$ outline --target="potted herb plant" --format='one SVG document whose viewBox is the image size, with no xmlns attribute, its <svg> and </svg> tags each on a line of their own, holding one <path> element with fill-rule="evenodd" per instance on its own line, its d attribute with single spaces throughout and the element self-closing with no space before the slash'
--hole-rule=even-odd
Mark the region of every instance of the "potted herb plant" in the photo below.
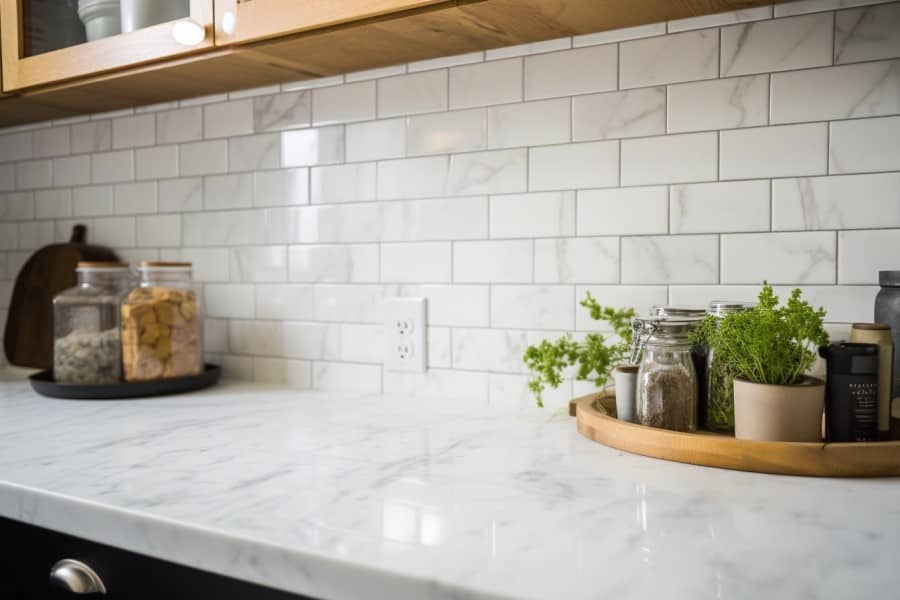
<svg viewBox="0 0 900 600">
<path fill-rule="evenodd" d="M 734 377 L 735 438 L 771 441 L 821 442 L 821 422 L 824 403 L 824 382 L 804 375 L 816 360 L 818 348 L 830 342 L 824 327 L 825 309 L 815 309 L 801 298 L 801 290 L 795 289 L 785 304 L 781 305 L 771 286 L 764 281 L 757 306 L 747 310 L 728 314 L 718 319 L 709 315 L 700 325 L 694 335 L 695 339 L 704 341 Z"/>
<path fill-rule="evenodd" d="M 527 347 L 523 358 L 532 376 L 529 387 L 535 396 L 538 406 L 543 406 L 542 395 L 547 387 L 556 388 L 561 384 L 567 367 L 575 367 L 576 380 L 592 380 L 599 389 L 606 385 L 615 366 L 626 361 L 630 353 L 631 331 L 631 321 L 635 314 L 634 309 L 602 307 L 589 292 L 580 304 L 589 311 L 591 318 L 609 323 L 617 339 L 609 338 L 601 333 L 587 333 L 582 341 L 577 341 L 568 333 L 554 342 L 543 340 L 540 344 Z"/>
</svg>

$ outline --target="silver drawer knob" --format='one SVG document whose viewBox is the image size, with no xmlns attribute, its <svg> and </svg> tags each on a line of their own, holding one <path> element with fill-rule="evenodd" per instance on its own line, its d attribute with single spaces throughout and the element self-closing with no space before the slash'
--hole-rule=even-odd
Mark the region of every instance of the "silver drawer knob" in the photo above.
<svg viewBox="0 0 900 600">
<path fill-rule="evenodd" d="M 64 559 L 57 562 L 51 569 L 50 580 L 58 586 L 74 594 L 106 594 L 107 590 L 99 575 L 89 566 L 79 561 L 72 559 Z"/>
</svg>

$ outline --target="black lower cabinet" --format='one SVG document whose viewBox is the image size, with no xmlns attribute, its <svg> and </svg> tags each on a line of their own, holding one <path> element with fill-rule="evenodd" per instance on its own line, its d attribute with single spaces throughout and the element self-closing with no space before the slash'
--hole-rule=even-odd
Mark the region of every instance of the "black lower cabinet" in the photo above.
<svg viewBox="0 0 900 600">
<path fill-rule="evenodd" d="M 99 598 L 111 600 L 206 600 L 307 600 L 311 599 L 130 552 L 0 517 L 0 600 L 48 600 L 82 598 Z M 79 594 L 69 590 L 85 583 L 84 572 L 77 563 L 65 573 L 57 570 L 57 577 L 51 579 L 51 569 L 62 559 L 74 560 L 88 567 L 98 576 L 106 590 L 106 594 Z"/>
</svg>

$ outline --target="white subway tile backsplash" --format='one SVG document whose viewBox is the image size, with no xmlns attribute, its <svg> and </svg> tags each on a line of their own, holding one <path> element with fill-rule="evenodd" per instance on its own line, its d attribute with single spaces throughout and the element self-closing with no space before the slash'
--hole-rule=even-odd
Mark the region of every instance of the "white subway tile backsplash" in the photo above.
<svg viewBox="0 0 900 600">
<path fill-rule="evenodd" d="M 254 129 L 253 110 L 253 101 L 249 99 L 236 101 L 207 104 L 202 107 L 203 113 L 203 132 L 206 139 L 225 137 L 253 133 Z"/>
<path fill-rule="evenodd" d="M 582 302 L 588 292 L 603 306 L 608 306 L 616 308 L 633 308 L 638 315 L 651 313 L 651 307 L 669 303 L 668 287 L 663 285 L 607 285 L 603 286 L 592 285 L 588 286 L 576 286 L 575 301 Z M 605 321 L 591 320 L 589 312 L 579 305 L 576 310 L 576 330 L 581 331 L 611 331 L 609 324 Z"/>
<path fill-rule="evenodd" d="M 687 81 L 715 78 L 718 74 L 719 35 L 717 30 L 711 29 L 623 42 L 619 45 L 620 63 L 619 88 L 632 88 Z"/>
<path fill-rule="evenodd" d="M 427 334 L 427 364 L 429 369 L 438 368 L 449 368 L 452 366 L 451 355 L 452 350 L 451 343 L 451 332 L 450 328 L 438 327 L 428 327 Z"/>
<path fill-rule="evenodd" d="M 666 34 L 666 22 L 659 22 L 631 27 L 574 36 L 573 41 L 573 47 L 579 47 L 618 42 L 635 39 L 658 36 Z"/>
<path fill-rule="evenodd" d="M 94 218 L 90 239 L 92 244 L 104 245 L 116 248 L 130 248 L 136 246 L 136 236 L 135 221 L 134 217 L 113 217 L 109 218 Z"/>
<path fill-rule="evenodd" d="M 828 127 L 825 122 L 799 125 L 778 126 L 721 131 L 719 175 L 721 179 L 740 179 L 764 177 L 778 177 L 825 174 L 827 170 Z"/>
<path fill-rule="evenodd" d="M 181 245 L 181 215 L 167 214 L 163 215 L 140 216 L 136 218 L 136 241 L 138 247 L 177 247 Z"/>
<path fill-rule="evenodd" d="M 161 249 L 161 260 L 185 261 L 193 263 L 192 275 L 194 280 L 200 282 L 226 283 L 230 280 L 229 261 L 229 248 L 182 248 L 178 249 Z"/>
<path fill-rule="evenodd" d="M 234 353 L 243 353 L 267 356 L 278 356 L 281 352 L 281 323 L 271 322 L 236 320 L 230 320 L 228 324 L 228 338 L 230 351 Z"/>
<path fill-rule="evenodd" d="M 652 87 L 639 89 L 583 96 L 578 96 L 573 99 L 573 123 L 572 140 L 579 141 L 665 134 L 666 124 L 666 92 L 664 87 Z"/>
<path fill-rule="evenodd" d="M 406 152 L 411 156 L 483 150 L 487 147 L 487 113 L 485 109 L 473 109 L 409 117 L 408 122 Z M 402 125 L 394 127 L 399 131 L 394 133 L 402 138 Z M 398 148 L 399 153 L 395 156 L 402 156 L 404 148 Z"/>
<path fill-rule="evenodd" d="M 141 180 L 174 177 L 178 175 L 178 148 L 174 145 L 139 148 L 135 152 L 136 179 Z"/>
<path fill-rule="evenodd" d="M 66 155 L 70 153 L 70 127 L 50 127 L 52 128 L 38 129 L 33 132 L 33 156 L 37 158 L 50 157 Z"/>
<path fill-rule="evenodd" d="M 17 221 L 34 219 L 34 207 L 33 192 L 10 192 L 12 193 L 0 194 L 0 220 L 5 221 Z"/>
<path fill-rule="evenodd" d="M 406 119 L 393 119 L 389 120 L 352 124 L 346 126 L 346 161 L 352 162 L 396 158 L 403 158 L 406 154 Z"/>
<path fill-rule="evenodd" d="M 91 158 L 87 155 L 78 155 L 67 157 L 54 159 L 52 163 L 52 177 L 54 186 L 78 185 L 90 183 L 91 175 Z"/>
<path fill-rule="evenodd" d="M 778 123 L 842 119 L 888 115 L 900 113 L 900 60 L 895 60 L 772 74 L 772 123 Z"/>
<path fill-rule="evenodd" d="M 495 328 L 523 328 L 571 330 L 574 326 L 574 287 L 566 285 L 544 286 L 531 285 L 525 286 L 511 286 L 493 285 L 491 289 L 491 326 Z"/>
<path fill-rule="evenodd" d="M 381 211 L 382 221 L 382 241 L 450 240 L 483 239 L 488 237 L 488 198 L 483 196 L 467 196 L 384 203 Z"/>
<path fill-rule="evenodd" d="M 668 232 L 668 188 L 664 186 L 613 189 L 583 190 L 577 193 L 577 235 L 619 235 L 642 234 L 663 234 Z"/>
<path fill-rule="evenodd" d="M 449 167 L 449 159 L 445 156 L 417 158 L 379 162 L 377 169 L 377 197 L 382 200 L 389 199 L 424 198 L 444 195 Z"/>
<path fill-rule="evenodd" d="M 510 58 L 567 49 L 572 47 L 572 39 L 568 37 L 512 46 L 508 46 L 487 50 L 485 53 L 485 60 L 494 60 Z"/>
<path fill-rule="evenodd" d="M 309 170 L 305 168 L 294 168 L 270 171 L 260 171 L 253 174 L 253 206 L 275 206 L 307 204 L 309 200 Z"/>
<path fill-rule="evenodd" d="M 157 188 L 155 182 L 141 182 L 137 183 L 118 184 L 113 187 L 114 214 L 144 214 L 157 212 Z"/>
<path fill-rule="evenodd" d="M 384 338 L 383 337 L 383 325 L 359 324 L 343 324 L 340 328 L 340 343 L 341 351 L 340 360 L 357 363 L 381 363 L 383 359 Z"/>
<path fill-rule="evenodd" d="M 535 240 L 535 283 L 578 283 L 582 282 L 617 283 L 619 278 L 619 237 L 581 237 L 575 238 L 541 239 Z"/>
<path fill-rule="evenodd" d="M 52 160 L 32 160 L 29 161 L 17 163 L 15 169 L 16 189 L 23 190 L 47 187 L 52 185 Z"/>
<path fill-rule="evenodd" d="M 105 185 L 99 186 L 91 186 L 74 188 L 72 193 L 73 199 L 73 213 L 75 217 L 109 215 L 113 213 L 113 186 Z"/>
<path fill-rule="evenodd" d="M 384 118 L 405 115 L 443 111 L 447 110 L 448 104 L 448 74 L 446 70 L 432 70 L 381 79 L 377 80 L 378 118 Z"/>
<path fill-rule="evenodd" d="M 303 285 L 256 285 L 256 317 L 262 319 L 295 320 L 308 320 L 312 318 L 314 313 L 314 290 L 311 286 Z"/>
<path fill-rule="evenodd" d="M 311 202 L 318 203 L 361 202 L 375 200 L 376 196 L 376 163 L 352 163 L 351 164 L 317 167 L 311 169 L 310 192 Z"/>
<path fill-rule="evenodd" d="M 410 73 L 427 70 L 438 69 L 481 62 L 484 60 L 484 53 L 480 51 L 450 56 L 413 62 L 407 65 L 407 69 Z"/>
<path fill-rule="evenodd" d="M 772 6 L 760 6 L 757 7 L 685 18 L 669 21 L 668 28 L 669 33 L 741 23 L 768 19 L 772 18 Z"/>
<path fill-rule="evenodd" d="M 457 154 L 451 155 L 447 177 L 446 191 L 448 195 L 467 195 L 512 193 L 525 191 L 527 187 L 527 149 L 522 149 Z"/>
<path fill-rule="evenodd" d="M 112 145 L 112 128 L 111 121 L 107 120 L 93 121 L 72 125 L 70 134 L 71 144 L 71 151 L 74 153 L 81 153 L 98 152 L 110 150 Z"/>
<path fill-rule="evenodd" d="M 619 184 L 619 142 L 595 142 L 529 148 L 528 187 L 529 191 L 556 190 L 597 187 L 610 187 Z"/>
<path fill-rule="evenodd" d="M 873 174 L 804 178 L 778 179 L 773 181 L 773 230 L 853 229 L 888 227 L 900 227 L 900 173 Z"/>
<path fill-rule="evenodd" d="M 281 134 L 281 167 L 306 166 L 343 162 L 344 157 L 344 127 L 329 127 L 324 128 L 290 131 Z"/>
<path fill-rule="evenodd" d="M 530 283 L 533 278 L 533 240 L 517 240 L 515 241 L 481 241 L 455 242 L 453 250 L 453 281 L 459 283 Z"/>
<path fill-rule="evenodd" d="M 320 282 L 341 283 L 358 283 L 377 282 L 379 278 L 379 246 L 375 244 L 345 244 L 341 245 L 312 245 L 292 246 L 288 247 L 289 271 L 289 281 L 316 283 Z"/>
<path fill-rule="evenodd" d="M 34 250 L 51 243 L 55 242 L 55 236 L 54 223 L 51 221 L 27 221 L 18 224 L 18 248 L 25 250 Z"/>
<path fill-rule="evenodd" d="M 376 102 L 376 85 L 373 80 L 330 87 L 317 88 L 312 91 L 312 124 L 317 126 L 369 120 L 375 118 Z"/>
<path fill-rule="evenodd" d="M 230 248 L 229 267 L 231 280 L 242 282 L 267 282 L 274 283 L 287 281 L 288 261 L 286 246 L 249 246 Z M 263 305 L 260 301 L 258 308 Z"/>
<path fill-rule="evenodd" d="M 522 357 L 528 344 L 526 331 L 510 331 L 498 329 L 453 329 L 452 334 L 452 351 L 451 361 L 454 368 L 498 372 L 519 373 L 523 371 Z"/>
<path fill-rule="evenodd" d="M 158 185 L 158 203 L 160 212 L 190 212 L 202 210 L 203 179 L 199 177 L 161 180 Z"/>
<path fill-rule="evenodd" d="M 305 127 L 311 125 L 311 93 L 307 91 L 298 91 L 254 98 L 253 103 L 253 119 L 255 132 L 277 131 Z"/>
<path fill-rule="evenodd" d="M 314 320 L 330 322 L 369 323 L 381 322 L 383 317 L 382 305 L 384 298 L 395 294 L 381 285 L 339 285 L 324 284 L 312 286 L 313 296 Z"/>
<path fill-rule="evenodd" d="M 711 132 L 625 140 L 621 142 L 621 185 L 640 185 L 715 180 L 717 176 L 717 163 L 718 139 L 716 133 Z"/>
<path fill-rule="evenodd" d="M 203 138 L 203 108 L 199 106 L 160 112 L 156 114 L 156 138 L 158 144 L 169 144 L 196 141 Z M 73 126 L 73 146 L 75 137 L 75 131 L 78 126 Z M 90 148 L 90 152 L 105 149 L 103 148 Z M 97 133 L 93 133 L 92 139 L 96 139 Z M 98 125 L 98 123 L 90 123 L 89 125 Z"/>
<path fill-rule="evenodd" d="M 900 231 L 892 229 L 862 231 L 838 231 L 838 284 L 878 284 L 878 271 L 883 270 L 896 270 L 900 253 Z"/>
<path fill-rule="evenodd" d="M 282 348 L 285 356 L 311 360 L 336 360 L 340 359 L 341 348 L 340 325 L 305 322 L 284 322 L 282 332 Z"/>
<path fill-rule="evenodd" d="M 428 322 L 432 325 L 438 325 L 458 327 L 487 327 L 489 323 L 489 306 L 490 288 L 485 285 L 403 285 L 398 288 L 397 295 L 408 297 L 427 297 Z"/>
<path fill-rule="evenodd" d="M 334 362 L 332 363 L 318 362 L 312 366 L 313 387 L 318 390 L 357 393 L 380 393 L 382 388 L 381 375 L 381 366 Z"/>
<path fill-rule="evenodd" d="M 230 175 L 222 175 L 208 176 L 204 178 L 203 189 L 203 209 L 210 210 L 230 209 L 250 207 L 252 203 L 253 191 L 253 178 L 251 174 Z"/>
<path fill-rule="evenodd" d="M 523 97 L 523 70 L 521 57 L 504 60 L 494 61 L 451 68 L 449 72 L 449 107 L 453 109 L 474 107 L 521 101 Z"/>
<path fill-rule="evenodd" d="M 864 5 L 877 4 L 894 0 L 792 0 L 787 2 L 779 3 L 774 6 L 774 14 L 775 18 L 788 16 L 833 10 Z"/>
<path fill-rule="evenodd" d="M 744 77 L 739 77 L 671 85 L 668 89 L 668 132 L 674 133 L 768 125 L 769 95 L 769 74 Z"/>
<path fill-rule="evenodd" d="M 835 282 L 835 232 L 799 232 L 793 233 L 732 234 L 722 236 L 722 284 L 758 284 L 764 280 L 774 283 L 831 284 Z"/>
<path fill-rule="evenodd" d="M 829 173 L 835 174 L 892 170 L 900 169 L 900 146 L 897 142 L 900 137 L 900 116 L 835 122 L 831 124 L 829 166 Z"/>
<path fill-rule="evenodd" d="M 621 248 L 621 282 L 627 284 L 646 284 L 665 283 L 669 284 L 714 283 L 718 281 L 719 252 L 718 235 L 694 235 L 690 236 L 647 237 L 622 237 Z"/>
<path fill-rule="evenodd" d="M 820 13 L 803 16 L 754 22 L 721 28 L 721 76 L 730 76 L 832 65 L 832 53 L 834 20 L 833 13 Z"/>
<path fill-rule="evenodd" d="M 490 234 L 492 238 L 521 238 L 571 236 L 575 234 L 575 192 L 544 192 L 540 193 L 519 194 L 492 196 L 490 200 Z"/>
<path fill-rule="evenodd" d="M 571 101 L 567 98 L 504 105 L 488 108 L 488 147 L 493 148 L 509 148 L 523 146 L 551 144 L 569 142 L 571 135 Z"/>
<path fill-rule="evenodd" d="M 0 163 L 0 191 L 11 191 L 15 189 L 15 168 L 13 164 L 9 163 L 4 164 Z"/>
<path fill-rule="evenodd" d="M 183 144 L 179 146 L 179 174 L 183 176 L 203 175 L 226 172 L 228 167 L 228 143 L 224 139 Z M 94 159 L 96 163 L 96 154 Z"/>
<path fill-rule="evenodd" d="M 278 168 L 280 159 L 280 136 L 273 133 L 228 139 L 228 170 L 232 172 L 239 171 L 245 171 Z"/>
<path fill-rule="evenodd" d="M 613 90 L 617 87 L 617 64 L 618 54 L 616 45 L 602 45 L 529 56 L 524 59 L 524 100 L 531 100 Z"/>
<path fill-rule="evenodd" d="M 257 238 L 252 226 L 253 214 L 249 211 L 223 211 L 221 212 L 193 213 L 184 214 L 182 220 L 184 243 L 188 247 L 201 246 L 246 245 L 256 242 Z"/>
<path fill-rule="evenodd" d="M 452 277 L 451 270 L 452 263 L 450 242 L 421 242 L 415 243 L 382 244 L 380 255 L 380 278 L 382 282 L 395 283 L 435 283 L 450 282 Z"/>
<path fill-rule="evenodd" d="M 381 206 L 373 204 L 363 204 L 361 205 L 318 205 L 299 209 L 299 226 L 293 241 L 304 243 L 346 243 L 379 241 L 381 237 Z"/>
<path fill-rule="evenodd" d="M 896 2 L 884 5 L 840 11 L 835 16 L 834 63 L 850 63 L 860 61 L 900 57 L 900 36 L 896 35 L 900 27 L 900 3 Z"/>
<path fill-rule="evenodd" d="M 770 183 L 765 180 L 673 185 L 670 189 L 670 233 L 702 233 L 768 231 L 770 227 Z"/>
<path fill-rule="evenodd" d="M 120 118 L 112 120 L 112 132 L 113 148 L 118 149 L 152 145 L 156 142 L 155 129 L 155 116 L 151 113 Z"/>
<path fill-rule="evenodd" d="M 48 219 L 69 217 L 72 216 L 72 193 L 70 189 L 62 188 L 61 189 L 43 190 L 35 192 L 34 197 L 34 215 L 36 219 Z"/>
<path fill-rule="evenodd" d="M 402 64 L 385 67 L 376 68 L 344 74 L 344 82 L 349 83 L 363 81 L 403 74 L 407 72 L 407 65 Z"/>
</svg>

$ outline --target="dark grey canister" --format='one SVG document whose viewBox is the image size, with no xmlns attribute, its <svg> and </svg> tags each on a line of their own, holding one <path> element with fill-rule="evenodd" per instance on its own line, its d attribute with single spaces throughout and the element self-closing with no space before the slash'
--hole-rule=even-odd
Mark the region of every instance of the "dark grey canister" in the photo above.
<svg viewBox="0 0 900 600">
<path fill-rule="evenodd" d="M 896 399 L 900 394 L 900 270 L 893 271 L 879 271 L 879 282 L 881 289 L 877 295 L 875 301 L 874 318 L 875 322 L 887 324 L 891 329 L 894 350 L 891 398 Z"/>
</svg>

